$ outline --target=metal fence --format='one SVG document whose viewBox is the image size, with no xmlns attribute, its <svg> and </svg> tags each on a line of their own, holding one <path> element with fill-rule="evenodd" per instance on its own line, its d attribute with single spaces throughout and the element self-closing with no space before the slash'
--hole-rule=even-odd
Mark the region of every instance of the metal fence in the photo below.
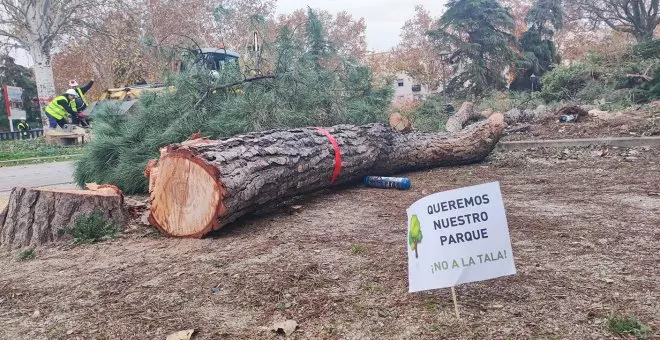
<svg viewBox="0 0 660 340">
<path fill-rule="evenodd" d="M 0 132 L 0 141 L 3 140 L 16 140 L 21 139 L 21 133 L 19 132 Z M 43 129 L 35 129 L 29 131 L 30 138 L 34 138 L 38 137 L 43 136 L 44 132 Z"/>
</svg>

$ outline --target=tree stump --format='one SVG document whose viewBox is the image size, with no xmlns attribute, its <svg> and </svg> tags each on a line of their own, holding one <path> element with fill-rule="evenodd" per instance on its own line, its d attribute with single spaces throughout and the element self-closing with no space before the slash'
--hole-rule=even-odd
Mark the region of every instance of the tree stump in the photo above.
<svg viewBox="0 0 660 340">
<path fill-rule="evenodd" d="M 11 193 L 8 205 L 0 216 L 0 246 L 7 248 L 17 248 L 29 246 L 37 246 L 56 241 L 63 237 L 65 229 L 71 225 L 77 216 L 90 214 L 96 212 L 102 213 L 105 218 L 122 224 L 126 222 L 126 216 L 123 206 L 123 196 L 120 190 L 113 186 L 89 184 L 89 190 L 64 190 L 46 189 L 14 188 Z"/>
<path fill-rule="evenodd" d="M 285 198 L 311 192 L 337 184 L 360 180 L 366 175 L 391 175 L 398 172 L 438 166 L 458 165 L 477 162 L 485 158 L 496 145 L 504 129 L 503 115 L 495 114 L 487 120 L 456 133 L 399 133 L 382 124 L 359 126 L 341 125 L 326 129 L 310 128 L 261 132 L 242 135 L 223 140 L 194 140 L 164 148 L 157 163 L 151 163 L 145 174 L 150 176 L 151 198 L 150 223 L 167 235 L 179 237 L 200 237 L 254 211 L 260 206 L 276 204 Z"/>
</svg>

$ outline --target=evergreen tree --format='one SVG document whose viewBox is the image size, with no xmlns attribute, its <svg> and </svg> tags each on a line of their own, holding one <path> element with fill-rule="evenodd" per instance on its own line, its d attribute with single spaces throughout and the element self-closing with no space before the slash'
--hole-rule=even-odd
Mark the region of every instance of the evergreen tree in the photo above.
<svg viewBox="0 0 660 340">
<path fill-rule="evenodd" d="M 327 33 L 318 15 L 315 11 L 308 7 L 308 19 L 306 23 L 306 35 L 308 50 L 308 55 L 314 59 L 319 64 L 321 59 L 329 57 L 330 53 L 330 45 L 327 39 Z"/>
<path fill-rule="evenodd" d="M 514 60 L 515 55 L 511 47 L 515 45 L 515 38 L 511 33 L 515 26 L 513 16 L 496 0 L 450 0 L 447 4 L 447 10 L 440 19 L 438 29 L 428 33 L 443 50 L 447 45 L 451 51 L 449 61 L 454 65 L 454 75 L 447 86 L 447 91 L 461 95 L 481 95 L 491 89 L 504 89 L 507 83 L 503 74 L 508 65 Z"/>
<path fill-rule="evenodd" d="M 516 75 L 514 80 L 511 85 L 511 89 L 518 90 L 527 90 L 532 88 L 532 80 L 531 76 L 535 75 L 538 79 L 561 61 L 553 39 L 554 33 L 562 28 L 563 22 L 563 14 L 561 4 L 561 0 L 537 0 L 529 12 L 526 18 L 528 29 L 520 38 L 520 45 L 522 54 L 516 64 Z M 541 90 L 537 80 L 534 84 L 535 90 Z"/>
</svg>

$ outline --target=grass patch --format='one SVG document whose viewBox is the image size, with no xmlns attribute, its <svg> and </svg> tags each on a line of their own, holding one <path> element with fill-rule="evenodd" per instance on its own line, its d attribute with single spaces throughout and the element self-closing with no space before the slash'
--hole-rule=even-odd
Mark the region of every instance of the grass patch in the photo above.
<svg viewBox="0 0 660 340">
<path fill-rule="evenodd" d="M 431 324 L 429 328 L 430 328 L 430 330 L 434 332 L 441 331 L 442 329 L 442 325 L 440 324 Z"/>
<path fill-rule="evenodd" d="M 69 161 L 79 159 L 77 158 L 81 155 L 73 154 L 71 155 L 55 156 L 56 158 L 45 157 L 43 158 L 35 158 L 21 159 L 5 161 L 0 161 L 0 168 L 5 167 L 26 165 L 51 163 Z"/>
<path fill-rule="evenodd" d="M 422 304 L 424 308 L 430 311 L 436 311 L 437 309 L 437 304 L 435 301 L 428 299 L 426 300 L 424 300 Z"/>
<path fill-rule="evenodd" d="M 367 250 L 365 246 L 358 244 L 353 244 L 355 245 L 351 245 L 350 250 L 353 254 L 358 255 L 364 254 Z"/>
<path fill-rule="evenodd" d="M 30 260 L 36 258 L 36 254 L 35 249 L 32 248 L 21 251 L 16 257 L 16 260 L 19 261 L 25 261 Z"/>
<path fill-rule="evenodd" d="M 154 230 L 145 235 L 145 237 L 158 239 L 159 238 L 163 238 L 164 236 L 164 234 L 158 230 Z"/>
<path fill-rule="evenodd" d="M 619 336 L 633 336 L 639 339 L 648 339 L 651 332 L 651 328 L 647 325 L 643 323 L 635 317 L 612 315 L 607 317 L 606 323 L 609 331 Z"/>
<path fill-rule="evenodd" d="M 20 160 L 23 159 L 45 157 L 79 154 L 82 152 L 82 146 L 54 146 L 48 145 L 43 137 L 26 140 L 10 140 L 0 142 L 0 161 Z"/>
<path fill-rule="evenodd" d="M 362 284 L 362 289 L 367 292 L 381 292 L 382 290 L 382 288 L 377 285 L 373 283 Z"/>
<path fill-rule="evenodd" d="M 293 304 L 288 302 L 282 301 L 281 301 L 276 304 L 276 309 L 281 310 L 283 310 L 291 308 L 293 305 Z"/>
<path fill-rule="evenodd" d="M 73 237 L 75 244 L 81 244 L 85 243 L 90 244 L 96 243 L 116 237 L 120 230 L 120 226 L 116 223 L 108 220 L 104 218 L 102 213 L 99 212 L 95 212 L 90 214 L 78 216 L 70 227 L 65 231 Z"/>
<path fill-rule="evenodd" d="M 329 326 L 325 327 L 325 329 L 328 334 L 333 335 L 338 333 L 338 330 L 336 326 Z"/>
</svg>

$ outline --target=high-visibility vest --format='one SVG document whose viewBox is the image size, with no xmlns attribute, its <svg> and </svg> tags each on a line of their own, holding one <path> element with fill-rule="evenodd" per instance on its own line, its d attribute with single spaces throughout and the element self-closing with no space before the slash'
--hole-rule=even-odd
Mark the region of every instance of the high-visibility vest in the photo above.
<svg viewBox="0 0 660 340">
<path fill-rule="evenodd" d="M 80 87 L 78 87 L 77 86 L 76 91 L 81 99 L 82 99 L 85 104 L 86 107 L 88 104 L 88 102 L 87 102 L 85 97 Z"/>
<path fill-rule="evenodd" d="M 69 101 L 68 100 L 64 95 L 61 95 L 56 97 L 47 105 L 45 109 L 46 113 L 47 113 L 56 119 L 62 119 L 66 117 L 69 115 L 65 108 L 58 104 L 58 101 L 63 100 Z"/>
<path fill-rule="evenodd" d="M 26 123 L 20 122 L 17 126 L 18 130 L 19 129 L 21 136 L 26 137 L 29 135 L 29 125 Z"/>
<path fill-rule="evenodd" d="M 81 111 L 87 108 L 88 104 L 80 87 L 77 87 L 75 90 L 78 94 L 83 103 L 82 107 L 80 111 Z M 73 111 L 75 112 L 79 112 L 76 102 L 76 98 L 75 98 L 70 101 L 70 105 Z"/>
</svg>

